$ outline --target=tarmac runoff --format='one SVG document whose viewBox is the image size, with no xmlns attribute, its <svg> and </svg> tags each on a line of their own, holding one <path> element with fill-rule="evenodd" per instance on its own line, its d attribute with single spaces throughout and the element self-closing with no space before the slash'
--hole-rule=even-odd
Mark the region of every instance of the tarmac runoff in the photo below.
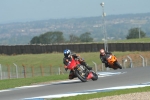
<svg viewBox="0 0 150 100">
<path fill-rule="evenodd" d="M 42 96 L 29 98 L 25 98 L 22 100 L 43 100 L 47 98 L 47 99 L 56 98 L 66 97 L 73 96 L 81 95 L 86 94 L 90 94 L 94 93 L 103 92 L 117 90 L 123 89 L 136 88 L 150 86 L 150 82 L 146 82 L 148 83 L 134 84 L 136 85 L 124 86 L 112 87 L 108 88 L 98 89 L 90 90 L 78 92 L 74 92 L 65 94 L 60 94 L 52 95 Z M 98 74 L 98 77 L 105 77 L 109 76 L 123 74 L 127 72 L 100 72 L 96 74 Z M 55 83 L 53 84 L 57 84 L 69 82 L 74 82 L 72 81 L 76 82 L 81 80 L 72 80 L 70 81 L 64 81 Z"/>
<path fill-rule="evenodd" d="M 43 100 L 47 98 L 47 99 L 56 98 L 66 97 L 70 96 L 74 96 L 86 94 L 90 94 L 94 93 L 103 92 L 116 90 L 133 88 L 143 87 L 150 86 L 150 82 L 146 82 L 148 83 L 134 84 L 136 85 L 124 86 L 113 87 L 107 88 L 97 89 L 84 91 L 76 92 L 69 93 L 63 94 L 49 95 L 36 97 L 26 98 L 20 99 L 23 100 Z M 75 80 L 64 81 L 58 82 L 54 82 L 50 84 L 38 85 L 27 86 L 12 88 L 13 89 L 0 90 L 0 92 L 10 91 L 17 90 L 25 88 L 30 88 L 39 87 L 47 85 L 59 84 L 72 82 L 76 82 L 80 81 L 79 79 L 75 79 Z M 106 77 L 116 75 L 123 74 L 127 72 L 98 72 L 97 75 L 98 73 L 98 77 Z"/>
</svg>

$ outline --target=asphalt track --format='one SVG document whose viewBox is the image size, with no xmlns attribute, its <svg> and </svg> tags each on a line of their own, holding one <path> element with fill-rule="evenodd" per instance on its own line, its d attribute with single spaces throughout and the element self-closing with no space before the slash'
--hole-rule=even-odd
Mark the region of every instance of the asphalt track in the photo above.
<svg viewBox="0 0 150 100">
<path fill-rule="evenodd" d="M 41 85 L 28 86 L 20 87 L 12 88 L 14 89 L 2 90 L 0 92 L 0 100 L 32 100 L 34 99 L 30 99 L 34 97 L 47 96 L 51 95 L 51 96 L 55 95 L 68 94 L 80 92 L 88 91 L 92 90 L 105 89 L 113 87 L 132 86 L 144 83 L 149 83 L 150 81 L 150 67 L 140 67 L 136 68 L 129 68 L 125 69 L 113 70 L 102 72 L 98 72 L 99 76 L 99 79 L 96 81 L 89 80 L 88 82 L 82 82 L 77 79 L 69 81 L 66 81 L 53 83 Z M 35 98 L 34 100 L 36 100 Z M 39 98 L 38 100 L 40 100 Z"/>
</svg>

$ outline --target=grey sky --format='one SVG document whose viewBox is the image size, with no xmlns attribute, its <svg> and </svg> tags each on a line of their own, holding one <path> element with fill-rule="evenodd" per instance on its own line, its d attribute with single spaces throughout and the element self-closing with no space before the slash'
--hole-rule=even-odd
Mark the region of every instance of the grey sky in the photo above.
<svg viewBox="0 0 150 100">
<path fill-rule="evenodd" d="M 0 25 L 1 23 L 14 22 L 19 22 L 23 21 L 23 22 L 27 21 L 38 20 L 52 19 L 63 18 L 71 18 L 84 17 L 101 16 L 102 12 L 102 8 L 100 5 L 101 1 L 105 3 L 105 7 L 104 8 L 107 15 L 113 15 L 135 13 L 145 13 L 150 12 L 150 8 L 149 3 L 150 5 L 150 0 L 0 0 Z"/>
</svg>

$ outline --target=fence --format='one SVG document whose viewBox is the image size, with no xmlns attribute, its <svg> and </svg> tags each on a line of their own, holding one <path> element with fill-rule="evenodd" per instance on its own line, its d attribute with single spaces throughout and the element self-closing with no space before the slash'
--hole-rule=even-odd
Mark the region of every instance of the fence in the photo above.
<svg viewBox="0 0 150 100">
<path fill-rule="evenodd" d="M 47 76 L 54 75 L 58 75 L 66 73 L 63 67 L 61 66 L 57 67 L 49 66 L 45 67 L 41 66 L 36 67 L 32 66 L 28 66 L 22 65 L 23 66 L 18 66 L 14 63 L 13 65 L 4 65 L 6 66 L 0 65 L 0 77 L 1 81 L 2 79 L 6 79 L 21 78 L 26 78 L 40 76 Z"/>
<path fill-rule="evenodd" d="M 33 66 L 27 66 L 25 65 L 19 66 L 14 63 L 12 64 L 14 65 L 5 65 L 5 66 L 0 64 L 0 77 L 1 81 L 3 79 L 8 79 L 21 78 L 25 78 L 41 76 L 59 75 L 63 74 L 67 74 L 70 72 L 68 71 L 66 72 L 64 68 L 62 67 L 64 66 L 53 67 L 55 66 L 49 66 L 43 67 L 42 65 L 37 67 Z M 120 61 L 120 63 L 125 70 L 125 68 L 142 67 L 150 67 L 150 58 L 144 58 L 143 56 L 139 55 L 139 60 L 132 59 L 130 56 L 126 56 L 126 58 L 123 58 L 121 63 Z M 106 69 L 103 64 L 96 64 L 94 61 L 92 66 L 91 64 L 92 67 L 93 65 L 93 70 L 97 72 L 100 71 L 112 70 L 110 69 Z"/>
<path fill-rule="evenodd" d="M 0 48 L 0 54 L 9 54 L 7 55 L 16 54 L 35 54 L 46 53 L 59 52 L 63 52 L 63 50 L 67 48 L 70 49 L 75 52 L 96 52 L 100 50 L 98 49 L 104 48 L 104 47 L 103 43 L 93 43 L 89 44 L 61 44 L 49 45 L 51 44 L 45 45 L 16 45 L 12 46 L 6 45 L 1 45 Z M 110 43 L 108 44 L 109 50 L 109 51 L 113 52 L 114 51 L 124 51 L 122 52 L 127 51 L 150 51 L 150 43 Z"/>
</svg>

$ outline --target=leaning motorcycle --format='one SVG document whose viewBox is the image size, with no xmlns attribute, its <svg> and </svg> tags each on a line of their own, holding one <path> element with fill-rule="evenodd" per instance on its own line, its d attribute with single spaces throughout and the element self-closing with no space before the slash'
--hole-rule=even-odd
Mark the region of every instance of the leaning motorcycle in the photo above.
<svg viewBox="0 0 150 100">
<path fill-rule="evenodd" d="M 115 56 L 115 55 L 110 54 L 106 54 L 106 59 L 110 68 L 113 68 L 115 70 L 119 68 L 120 69 L 122 69 L 122 67 L 118 62 L 116 57 Z"/>
<path fill-rule="evenodd" d="M 73 71 L 75 76 L 77 76 L 82 82 L 86 82 L 88 80 L 92 79 L 94 81 L 98 79 L 98 75 L 92 70 L 88 70 L 85 66 L 80 64 L 79 60 L 75 60 L 73 57 L 71 61 L 70 60 L 67 66 L 68 69 Z"/>
</svg>

